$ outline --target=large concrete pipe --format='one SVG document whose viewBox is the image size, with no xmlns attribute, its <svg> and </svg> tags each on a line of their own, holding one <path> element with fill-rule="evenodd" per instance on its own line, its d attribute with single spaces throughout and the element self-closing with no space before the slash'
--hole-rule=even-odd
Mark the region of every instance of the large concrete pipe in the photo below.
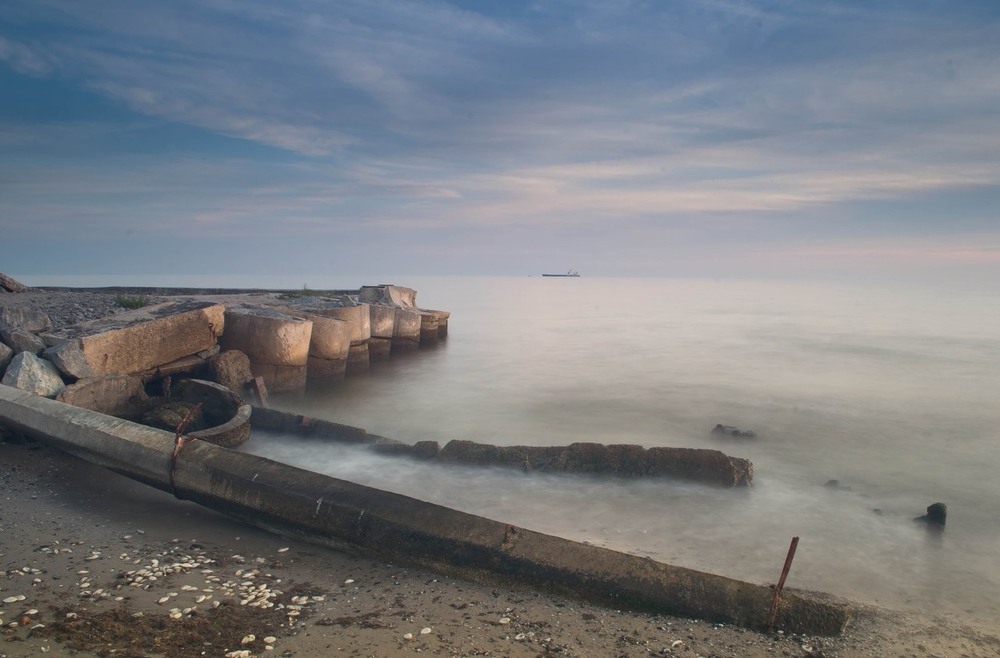
<svg viewBox="0 0 1000 658">
<path fill-rule="evenodd" d="M 620 608 L 681 615 L 765 630 L 772 599 L 770 588 L 551 536 L 387 492 L 340 480 L 195 440 L 183 448 L 175 464 L 170 463 L 175 439 L 171 434 L 36 396 L 0 385 L 0 424 L 65 450 L 80 457 L 270 531 L 337 548 L 348 547 L 387 560 L 404 561 L 460 577 L 543 589 L 598 601 Z M 829 635 L 841 633 L 849 618 L 848 607 L 786 591 L 778 605 L 775 628 L 802 634 Z"/>
</svg>

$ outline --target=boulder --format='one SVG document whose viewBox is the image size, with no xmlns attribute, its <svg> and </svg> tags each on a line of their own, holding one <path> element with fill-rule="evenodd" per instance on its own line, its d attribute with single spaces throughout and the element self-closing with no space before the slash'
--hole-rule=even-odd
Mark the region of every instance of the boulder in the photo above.
<svg viewBox="0 0 1000 658">
<path fill-rule="evenodd" d="M 0 343 L 0 377 L 8 365 L 11 361 L 14 355 L 13 349 L 2 343 Z"/>
<path fill-rule="evenodd" d="M 947 504 L 940 502 L 936 502 L 927 507 L 926 514 L 915 519 L 932 525 L 941 527 L 945 526 L 947 517 Z"/>
<path fill-rule="evenodd" d="M 80 379 L 61 390 L 56 397 L 58 401 L 125 419 L 139 419 L 149 404 L 149 400 L 140 377 L 121 374 L 110 374 Z"/>
<path fill-rule="evenodd" d="M 30 352 L 22 352 L 14 356 L 4 375 L 1 383 L 40 396 L 52 398 L 56 396 L 65 385 L 56 367 L 50 362 L 37 356 Z"/>
<path fill-rule="evenodd" d="M 10 292 L 14 293 L 27 292 L 32 289 L 24 285 L 12 278 L 0 272 L 0 292 Z"/>
<path fill-rule="evenodd" d="M 754 431 L 750 430 L 744 430 L 731 426 L 718 424 L 712 429 L 711 433 L 716 435 L 729 436 L 740 438 L 754 438 L 756 435 Z"/>
<path fill-rule="evenodd" d="M 85 355 L 79 340 L 63 340 L 43 352 L 43 357 L 50 361 L 57 367 L 59 371 L 72 378 L 79 379 L 96 376 L 98 374 L 92 368 L 90 363 Z"/>
<path fill-rule="evenodd" d="M 36 334 L 49 331 L 52 326 L 50 318 L 44 313 L 30 308 L 0 304 L 0 327 L 19 328 Z"/>
<path fill-rule="evenodd" d="M 0 330 L 0 342 L 12 348 L 15 353 L 28 352 L 38 355 L 46 349 L 45 343 L 37 336 L 29 331 L 18 328 L 6 328 Z"/>
<path fill-rule="evenodd" d="M 239 350 L 231 349 L 222 352 L 208 359 L 208 368 L 214 381 L 238 394 L 242 399 L 246 399 L 245 390 L 254 377 L 249 358 L 246 354 Z"/>
</svg>

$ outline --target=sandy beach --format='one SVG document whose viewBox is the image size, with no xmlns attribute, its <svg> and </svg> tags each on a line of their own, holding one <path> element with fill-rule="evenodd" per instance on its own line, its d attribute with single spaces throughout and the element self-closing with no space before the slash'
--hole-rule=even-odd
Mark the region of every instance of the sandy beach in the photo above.
<svg viewBox="0 0 1000 658">
<path fill-rule="evenodd" d="M 0 624 L 0 658 L 36 656 L 208 656 L 239 658 L 251 656 L 391 656 L 421 653 L 442 656 L 764 656 L 1000 656 L 1000 632 L 924 616 L 858 605 L 844 636 L 832 638 L 767 635 L 701 621 L 609 609 L 524 588 L 496 586 L 458 580 L 400 564 L 391 564 L 276 536 L 104 470 L 36 442 L 0 431 Z M 84 299 L 71 293 L 35 294 L 2 298 L 51 309 L 57 319 L 66 305 Z"/>
</svg>

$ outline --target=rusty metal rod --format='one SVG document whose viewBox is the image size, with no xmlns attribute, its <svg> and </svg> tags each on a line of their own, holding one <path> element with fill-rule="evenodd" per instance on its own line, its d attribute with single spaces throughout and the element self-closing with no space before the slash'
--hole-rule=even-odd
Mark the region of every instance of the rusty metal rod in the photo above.
<svg viewBox="0 0 1000 658">
<path fill-rule="evenodd" d="M 794 557 L 799 539 L 800 537 L 796 536 L 792 538 L 779 580 L 775 588 L 768 616 L 767 624 L 768 632 L 773 632 L 778 605 L 782 590 Z"/>
</svg>

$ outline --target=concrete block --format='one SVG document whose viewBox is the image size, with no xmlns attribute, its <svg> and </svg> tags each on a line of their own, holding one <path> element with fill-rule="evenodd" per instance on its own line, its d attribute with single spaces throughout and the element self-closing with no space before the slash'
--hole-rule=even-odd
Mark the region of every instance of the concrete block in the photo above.
<svg viewBox="0 0 1000 658">
<path fill-rule="evenodd" d="M 222 350 L 236 349 L 244 352 L 253 364 L 265 364 L 273 366 L 285 366 L 306 367 L 313 325 L 310 320 L 262 307 L 236 306 L 225 310 L 225 331 L 220 341 Z"/>
<path fill-rule="evenodd" d="M 395 324 L 395 318 L 396 308 L 392 306 L 388 306 L 372 304 L 369 307 L 371 337 L 386 338 L 392 338 Z"/>
<path fill-rule="evenodd" d="M 224 306 L 217 304 L 172 303 L 149 308 L 111 324 L 93 323 L 75 328 L 69 340 L 44 352 L 64 373 L 75 378 L 114 373 L 139 373 L 210 348 L 215 344 L 224 327 Z"/>
</svg>

